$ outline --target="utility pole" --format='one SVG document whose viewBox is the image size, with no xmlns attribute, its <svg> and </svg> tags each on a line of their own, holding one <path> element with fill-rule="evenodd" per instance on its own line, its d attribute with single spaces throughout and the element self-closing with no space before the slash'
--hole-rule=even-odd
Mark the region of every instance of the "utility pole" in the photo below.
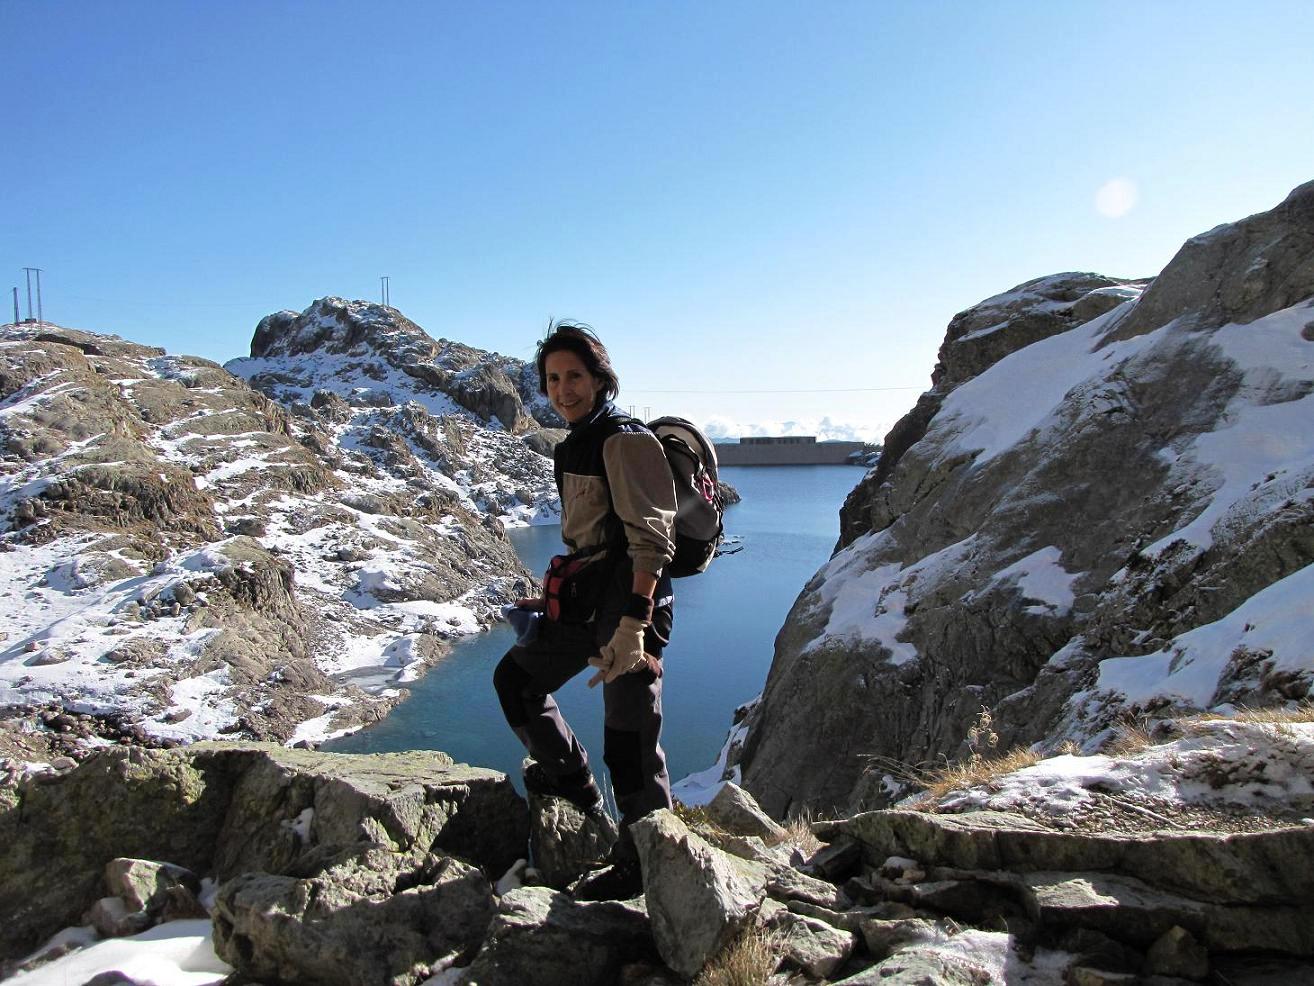
<svg viewBox="0 0 1314 986">
<path fill-rule="evenodd" d="M 381 283 L 382 303 L 384 307 L 390 307 L 390 292 L 389 288 L 390 276 L 380 276 Z"/>
<path fill-rule="evenodd" d="M 19 322 L 19 311 L 18 290 L 16 286 L 12 287 L 14 314 L 14 323 L 16 326 Z"/>
<path fill-rule="evenodd" d="M 32 292 L 31 288 L 32 274 L 36 273 L 37 297 L 37 324 L 40 325 L 43 321 L 43 316 L 41 304 L 40 277 L 41 269 L 25 267 L 24 269 L 27 274 L 28 316 L 30 322 L 32 318 Z"/>
</svg>

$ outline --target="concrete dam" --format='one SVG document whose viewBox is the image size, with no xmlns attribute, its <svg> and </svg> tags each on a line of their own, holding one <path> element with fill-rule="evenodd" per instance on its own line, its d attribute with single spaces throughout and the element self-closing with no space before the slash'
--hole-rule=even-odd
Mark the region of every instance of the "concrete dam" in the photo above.
<svg viewBox="0 0 1314 986">
<path fill-rule="evenodd" d="M 723 466 L 844 465 L 870 466 L 879 452 L 879 446 L 856 441 L 819 441 L 813 436 L 788 436 L 784 437 L 746 437 L 733 442 L 716 442 L 715 448 L 718 464 Z"/>
</svg>

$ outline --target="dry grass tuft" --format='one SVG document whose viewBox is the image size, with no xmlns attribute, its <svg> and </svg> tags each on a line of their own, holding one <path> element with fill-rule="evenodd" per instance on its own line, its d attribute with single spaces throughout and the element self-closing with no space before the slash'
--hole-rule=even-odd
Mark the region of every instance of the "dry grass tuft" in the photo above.
<svg viewBox="0 0 1314 986">
<path fill-rule="evenodd" d="M 773 936 L 759 929 L 753 929 L 742 935 L 709 962 L 695 980 L 693 986 L 761 986 L 767 982 L 779 963 Z"/>
<path fill-rule="evenodd" d="M 703 806 L 689 806 L 675 800 L 673 810 L 691 831 L 712 841 L 732 834 L 712 818 Z"/>
<path fill-rule="evenodd" d="M 1121 757 L 1131 756 L 1142 751 L 1158 742 L 1153 737 L 1147 724 L 1137 721 L 1126 721 L 1116 726 L 1117 736 L 1108 746 L 1107 753 L 1112 756 Z"/>
<path fill-rule="evenodd" d="M 784 824 L 785 834 L 772 844 L 779 845 L 789 845 L 797 847 L 806 857 L 820 849 L 825 844 L 814 835 L 811 827 L 814 817 L 812 811 L 804 811 L 787 819 Z"/>
<path fill-rule="evenodd" d="M 926 797 L 936 801 L 955 791 L 984 784 L 995 778 L 1033 765 L 1042 759 L 1042 755 L 1030 749 L 1016 748 L 1001 757 L 989 759 L 978 756 L 960 763 L 948 765 L 928 772 L 923 781 L 926 787 Z"/>
</svg>

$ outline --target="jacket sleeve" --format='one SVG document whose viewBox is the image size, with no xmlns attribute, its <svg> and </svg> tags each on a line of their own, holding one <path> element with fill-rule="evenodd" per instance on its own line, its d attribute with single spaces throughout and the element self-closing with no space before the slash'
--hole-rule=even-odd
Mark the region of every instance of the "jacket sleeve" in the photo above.
<svg viewBox="0 0 1314 986">
<path fill-rule="evenodd" d="M 676 498 L 671 472 L 659 440 L 649 432 L 633 431 L 614 434 L 606 440 L 603 449 L 604 464 L 614 509 L 623 523 L 628 543 L 628 551 L 635 569 L 657 574 L 674 558 L 674 526 Z"/>
</svg>

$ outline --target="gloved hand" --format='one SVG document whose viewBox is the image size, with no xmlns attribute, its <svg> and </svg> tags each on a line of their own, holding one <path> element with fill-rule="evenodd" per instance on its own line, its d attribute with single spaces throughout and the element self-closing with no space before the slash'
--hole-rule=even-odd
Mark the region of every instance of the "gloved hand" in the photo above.
<svg viewBox="0 0 1314 986">
<path fill-rule="evenodd" d="M 633 617 L 623 615 L 610 641 L 602 647 L 599 655 L 589 658 L 589 664 L 596 668 L 598 672 L 587 682 L 590 688 L 601 682 L 611 683 L 622 675 L 646 666 L 647 662 L 643 649 L 644 631 L 648 624 Z"/>
</svg>

